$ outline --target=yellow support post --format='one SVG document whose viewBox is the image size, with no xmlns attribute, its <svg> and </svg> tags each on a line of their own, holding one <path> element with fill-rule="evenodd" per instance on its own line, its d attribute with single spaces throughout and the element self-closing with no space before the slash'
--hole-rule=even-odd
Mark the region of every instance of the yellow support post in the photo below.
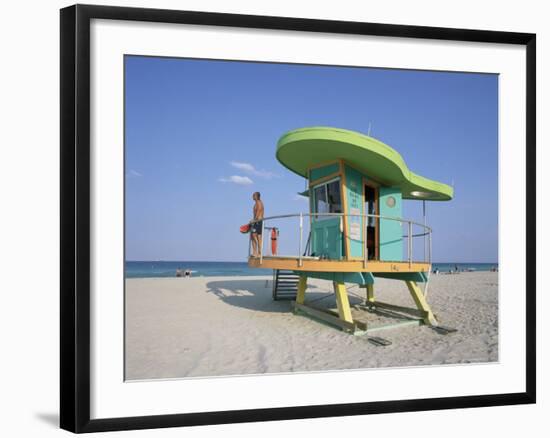
<svg viewBox="0 0 550 438">
<path fill-rule="evenodd" d="M 352 317 L 346 288 L 343 282 L 333 282 L 336 298 L 339 316 L 343 320 L 350 323 L 353 323 L 353 319 Z"/>
<path fill-rule="evenodd" d="M 305 293 L 307 285 L 307 277 L 303 275 L 299 277 L 299 279 L 297 291 L 296 303 L 300 304 L 304 304 L 305 298 Z"/>
<path fill-rule="evenodd" d="M 375 299 L 374 298 L 374 285 L 372 284 L 368 284 L 366 285 L 367 293 L 367 302 L 370 303 L 374 303 Z"/>
<path fill-rule="evenodd" d="M 412 297 L 418 309 L 424 312 L 426 312 L 426 316 L 424 318 L 424 323 L 428 325 L 435 326 L 438 324 L 436 319 L 420 288 L 418 286 L 416 282 L 412 281 L 405 281 Z"/>
</svg>

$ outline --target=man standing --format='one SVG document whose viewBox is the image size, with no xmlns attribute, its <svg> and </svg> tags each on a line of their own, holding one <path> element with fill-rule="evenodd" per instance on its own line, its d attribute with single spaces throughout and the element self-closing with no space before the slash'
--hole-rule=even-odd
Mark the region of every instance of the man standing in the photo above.
<svg viewBox="0 0 550 438">
<path fill-rule="evenodd" d="M 260 192 L 253 192 L 252 198 L 255 202 L 254 201 L 253 214 L 253 220 L 258 222 L 252 222 L 250 231 L 251 235 L 252 251 L 252 256 L 256 257 L 260 257 L 260 251 L 262 247 L 262 226 L 264 215 L 264 207 L 263 203 L 260 198 Z"/>
</svg>

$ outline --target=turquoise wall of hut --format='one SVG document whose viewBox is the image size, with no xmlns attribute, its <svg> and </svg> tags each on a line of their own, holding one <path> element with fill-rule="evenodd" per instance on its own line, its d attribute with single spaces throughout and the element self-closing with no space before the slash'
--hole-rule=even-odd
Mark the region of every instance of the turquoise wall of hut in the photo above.
<svg viewBox="0 0 550 438">
<path fill-rule="evenodd" d="M 379 252 L 380 260 L 387 261 L 403 261 L 403 231 L 402 222 L 389 219 L 380 219 L 379 232 Z M 379 206 L 380 216 L 402 218 L 402 198 L 401 189 L 394 187 L 389 187 L 379 186 Z"/>
<path fill-rule="evenodd" d="M 309 170 L 310 185 L 310 213 L 321 213 L 317 210 L 322 204 L 323 212 L 344 213 L 348 215 L 345 219 L 339 217 L 321 216 L 311 218 L 311 255 L 333 260 L 350 259 L 363 259 L 365 255 L 365 219 L 361 216 L 365 214 L 365 182 L 369 180 L 369 176 L 344 163 L 331 163 Z M 403 235 L 407 232 L 400 221 L 382 218 L 377 222 L 378 244 L 378 260 L 383 261 L 403 261 Z M 377 203 L 379 216 L 402 219 L 402 194 L 399 188 L 385 186 L 377 183 L 378 191 Z M 334 192 L 334 184 L 339 184 L 340 199 L 334 203 L 329 203 L 330 191 L 323 187 L 330 184 Z"/>
<path fill-rule="evenodd" d="M 346 209 L 345 213 L 349 215 L 364 215 L 364 209 L 363 174 L 348 165 L 344 165 L 344 177 L 345 184 L 344 188 L 346 199 Z M 346 221 L 347 233 L 347 237 L 349 252 L 348 257 L 357 258 L 364 258 L 364 234 L 365 223 L 362 217 L 351 216 L 347 216 Z"/>
</svg>

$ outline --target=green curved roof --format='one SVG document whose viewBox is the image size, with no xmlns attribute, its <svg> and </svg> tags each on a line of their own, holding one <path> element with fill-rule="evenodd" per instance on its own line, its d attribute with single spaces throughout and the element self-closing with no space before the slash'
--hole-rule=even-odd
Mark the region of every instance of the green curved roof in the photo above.
<svg viewBox="0 0 550 438">
<path fill-rule="evenodd" d="M 374 179 L 385 185 L 401 187 L 404 199 L 431 200 L 450 200 L 453 196 L 453 188 L 449 185 L 432 180 L 416 174 L 409 170 L 405 162 L 399 153 L 389 146 L 376 139 L 357 132 L 331 127 L 309 127 L 289 131 L 280 138 L 277 145 L 276 157 L 280 163 L 290 170 L 299 175 L 307 178 L 307 168 L 323 163 L 339 159 L 344 160 Z"/>
</svg>

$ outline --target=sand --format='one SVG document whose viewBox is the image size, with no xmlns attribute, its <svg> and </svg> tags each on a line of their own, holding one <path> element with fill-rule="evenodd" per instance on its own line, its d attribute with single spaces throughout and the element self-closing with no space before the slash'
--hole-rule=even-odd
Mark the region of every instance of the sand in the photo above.
<svg viewBox="0 0 550 438">
<path fill-rule="evenodd" d="M 217 277 L 126 279 L 126 380 L 234 375 L 365 368 L 489 362 L 498 360 L 498 273 L 474 272 L 450 275 L 432 275 L 429 286 L 428 301 L 441 324 L 459 329 L 456 333 L 443 335 L 426 326 L 408 326 L 372 333 L 390 341 L 391 345 L 384 347 L 372 345 L 365 336 L 354 336 L 301 315 L 293 315 L 289 301 L 272 301 L 271 277 Z M 376 299 L 394 304 L 414 306 L 405 284 L 400 281 L 377 279 L 375 286 Z M 335 307 L 334 296 L 328 296 L 332 291 L 332 282 L 310 279 L 305 301 L 320 299 L 315 304 L 319 306 Z M 349 284 L 350 303 L 359 305 L 364 299 L 364 290 Z"/>
</svg>

